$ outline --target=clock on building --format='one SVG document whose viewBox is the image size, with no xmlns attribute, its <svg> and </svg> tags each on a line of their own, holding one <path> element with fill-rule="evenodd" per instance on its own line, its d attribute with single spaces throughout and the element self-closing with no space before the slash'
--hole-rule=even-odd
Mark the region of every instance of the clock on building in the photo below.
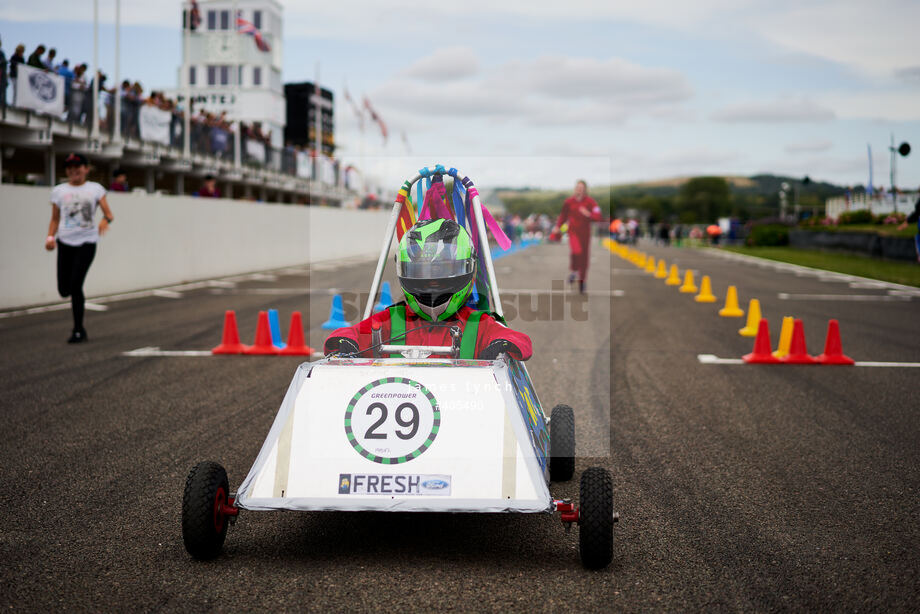
<svg viewBox="0 0 920 614">
<path fill-rule="evenodd" d="M 216 60 L 227 60 L 232 59 L 233 53 L 233 45 L 230 35 L 224 34 L 211 34 L 208 45 L 209 55 Z"/>
</svg>

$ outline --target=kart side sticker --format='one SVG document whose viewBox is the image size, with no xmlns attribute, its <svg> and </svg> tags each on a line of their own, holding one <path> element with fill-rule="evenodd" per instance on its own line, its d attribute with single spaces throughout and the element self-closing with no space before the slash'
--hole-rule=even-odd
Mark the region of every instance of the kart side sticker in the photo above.
<svg viewBox="0 0 920 614">
<path fill-rule="evenodd" d="M 338 484 L 338 495 L 395 495 L 416 496 L 420 495 L 447 496 L 451 494 L 451 475 L 399 474 L 340 474 Z"/>
<path fill-rule="evenodd" d="M 541 469 L 545 470 L 549 448 L 549 435 L 542 410 L 533 389 L 532 383 L 525 369 L 516 361 L 510 361 L 510 376 L 519 408 L 530 433 L 535 449 L 539 452 L 538 459 Z"/>
<path fill-rule="evenodd" d="M 427 388 L 413 380 L 401 377 L 389 377 L 373 381 L 357 391 L 348 404 L 344 418 L 344 427 L 346 438 L 354 449 L 365 458 L 373 462 L 389 465 L 406 463 L 418 457 L 432 445 L 440 428 L 440 410 L 436 398 Z"/>
</svg>

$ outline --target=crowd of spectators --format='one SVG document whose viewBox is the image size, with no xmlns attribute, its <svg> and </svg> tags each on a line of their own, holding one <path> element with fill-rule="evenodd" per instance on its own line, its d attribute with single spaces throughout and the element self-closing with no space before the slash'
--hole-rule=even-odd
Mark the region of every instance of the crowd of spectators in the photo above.
<svg viewBox="0 0 920 614">
<path fill-rule="evenodd" d="M 107 74 L 98 70 L 94 78 L 85 62 L 72 66 L 68 58 L 58 62 L 56 49 L 38 45 L 26 59 L 26 47 L 20 43 L 8 59 L 5 54 L 0 39 L 0 105 L 8 105 L 7 92 L 10 83 L 16 82 L 18 64 L 22 64 L 60 75 L 64 82 L 64 112 L 61 119 L 80 125 L 92 125 L 94 108 L 92 103 L 94 80 L 98 79 L 98 95 L 99 129 L 102 134 L 113 136 L 115 129 L 115 99 L 120 96 L 120 132 L 123 139 L 146 140 L 142 123 L 142 108 L 152 107 L 168 113 L 168 137 L 162 132 L 156 142 L 178 149 L 185 148 L 185 106 L 179 101 L 169 98 L 161 91 L 146 92 L 140 82 L 126 79 L 120 85 L 107 83 Z M 340 172 L 338 162 L 325 156 L 322 165 L 312 149 L 289 145 L 281 149 L 272 148 L 270 132 L 259 122 L 249 124 L 240 122 L 240 161 L 245 165 L 268 168 L 288 174 L 317 178 L 327 183 L 336 183 Z M 226 111 L 213 112 L 193 104 L 190 120 L 190 149 L 193 154 L 209 155 L 226 160 L 235 160 L 236 124 L 228 119 Z"/>
</svg>

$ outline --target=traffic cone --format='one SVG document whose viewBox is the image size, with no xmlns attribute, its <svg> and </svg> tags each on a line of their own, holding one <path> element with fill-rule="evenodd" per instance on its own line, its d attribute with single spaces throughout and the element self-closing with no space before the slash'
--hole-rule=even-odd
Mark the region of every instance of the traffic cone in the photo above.
<svg viewBox="0 0 920 614">
<path fill-rule="evenodd" d="M 638 259 L 636 263 L 637 267 L 642 268 L 644 268 L 646 264 L 647 258 L 645 254 L 640 252 Z"/>
<path fill-rule="evenodd" d="M 818 363 L 826 365 L 854 365 L 855 361 L 842 353 L 842 346 L 839 328 L 839 322 L 835 319 L 831 319 L 828 324 L 828 328 L 825 345 L 824 352 L 816 358 Z"/>
<path fill-rule="evenodd" d="M 269 324 L 271 335 L 273 345 L 280 350 L 285 348 L 287 346 L 281 340 L 280 322 L 277 309 L 269 309 L 268 312 Z"/>
<path fill-rule="evenodd" d="M 747 337 L 755 337 L 758 333 L 758 329 L 761 318 L 761 311 L 760 304 L 758 299 L 750 299 L 749 303 L 747 325 L 739 330 L 739 335 Z"/>
<path fill-rule="evenodd" d="M 656 270 L 655 277 L 657 279 L 665 279 L 667 276 L 666 264 L 663 259 L 658 261 L 657 272 Z"/>
<path fill-rule="evenodd" d="M 807 354 L 807 350 L 803 323 L 801 319 L 795 319 L 794 321 L 789 353 L 780 360 L 785 364 L 818 364 L 815 359 Z"/>
<path fill-rule="evenodd" d="M 279 352 L 282 355 L 304 355 L 309 356 L 313 354 L 314 350 L 309 346 L 305 345 L 301 312 L 297 311 L 293 311 L 291 319 L 288 341 L 286 347 Z"/>
<path fill-rule="evenodd" d="M 645 272 L 650 273 L 655 273 L 656 268 L 656 264 L 654 256 L 649 256 L 646 263 Z"/>
<path fill-rule="evenodd" d="M 685 273 L 684 281 L 679 290 L 680 293 L 695 293 L 699 290 L 695 284 L 693 272 L 691 270 L 687 270 Z"/>
<path fill-rule="evenodd" d="M 712 294 L 710 277 L 707 275 L 703 275 L 701 282 L 700 291 L 698 295 L 694 297 L 694 301 L 702 303 L 712 303 L 717 301 L 717 297 Z"/>
<path fill-rule="evenodd" d="M 247 348 L 244 353 L 248 355 L 276 355 L 280 351 L 273 345 L 272 341 L 268 313 L 265 311 L 260 311 L 258 315 L 257 327 L 254 345 Z"/>
<path fill-rule="evenodd" d="M 758 325 L 758 329 L 752 353 L 744 355 L 742 359 L 745 363 L 752 364 L 776 364 L 781 362 L 771 354 L 771 345 L 768 321 L 765 319 L 761 319 Z"/>
<path fill-rule="evenodd" d="M 322 328 L 328 330 L 334 330 L 339 328 L 346 327 L 350 325 L 344 318 L 344 311 L 342 297 L 338 294 L 333 297 L 329 320 L 322 324 Z"/>
<path fill-rule="evenodd" d="M 744 317 L 744 311 L 739 307 L 736 287 L 732 285 L 728 287 L 725 305 L 719 312 L 719 316 L 724 317 Z"/>
<path fill-rule="evenodd" d="M 386 309 L 393 304 L 389 282 L 385 281 L 382 284 L 380 292 L 380 298 L 377 304 L 374 305 L 373 312 L 375 313 Z"/>
<path fill-rule="evenodd" d="M 238 329 L 234 310 L 226 310 L 221 344 L 212 349 L 211 354 L 220 355 L 243 354 L 248 347 L 240 343 Z"/>
<path fill-rule="evenodd" d="M 789 354 L 790 347 L 794 322 L 794 318 L 791 316 L 784 316 L 782 322 L 782 326 L 777 350 L 773 352 L 774 357 L 780 359 Z"/>
<path fill-rule="evenodd" d="M 671 264 L 669 274 L 665 282 L 669 286 L 677 286 L 681 285 L 681 282 L 677 265 Z"/>
</svg>

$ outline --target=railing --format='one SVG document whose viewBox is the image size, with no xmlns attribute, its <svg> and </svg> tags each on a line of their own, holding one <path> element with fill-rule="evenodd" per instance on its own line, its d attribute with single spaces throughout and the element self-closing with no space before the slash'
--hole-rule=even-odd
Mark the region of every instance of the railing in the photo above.
<svg viewBox="0 0 920 614">
<path fill-rule="evenodd" d="M 834 197 L 826 200 L 826 216 L 835 219 L 842 213 L 849 211 L 867 210 L 876 215 L 895 212 L 908 213 L 912 212 L 918 196 L 917 192 L 910 193 L 899 193 L 895 196 L 891 194 L 868 196 L 864 194 L 860 194 L 848 197 Z"/>
</svg>

